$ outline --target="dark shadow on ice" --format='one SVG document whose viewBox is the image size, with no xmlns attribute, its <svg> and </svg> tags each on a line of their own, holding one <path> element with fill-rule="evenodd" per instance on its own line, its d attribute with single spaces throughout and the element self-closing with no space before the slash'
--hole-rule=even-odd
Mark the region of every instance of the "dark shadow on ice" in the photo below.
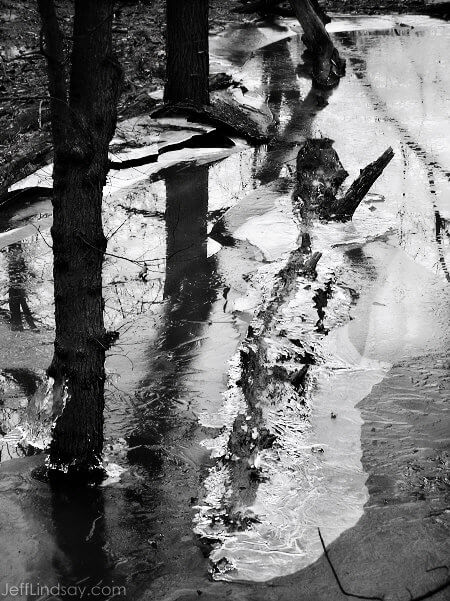
<svg viewBox="0 0 450 601">
<path fill-rule="evenodd" d="M 175 416 L 180 409 L 187 409 L 180 400 L 183 393 L 183 380 L 195 355 L 201 335 L 209 316 L 212 304 L 216 297 L 215 273 L 215 259 L 207 257 L 208 171 L 208 166 L 171 171 L 166 178 L 166 275 L 164 287 L 164 296 L 166 303 L 159 332 L 157 347 L 151 346 L 148 351 L 148 376 L 140 382 L 140 398 L 135 404 L 135 417 L 136 429 L 129 439 L 129 445 L 134 448 L 129 454 L 130 460 L 141 462 L 153 470 L 162 464 L 164 435 L 176 426 Z"/>
<path fill-rule="evenodd" d="M 117 574 L 114 563 L 105 550 L 106 539 L 105 506 L 102 488 L 84 488 L 66 487 L 52 490 L 51 498 L 52 508 L 52 517 L 55 534 L 56 549 L 52 561 L 59 584 L 66 587 L 73 586 L 87 587 L 83 599 L 106 599 L 111 596 L 110 587 L 123 584 Z"/>
<path fill-rule="evenodd" d="M 26 264 L 23 255 L 21 242 L 9 246 L 7 254 L 9 282 L 8 295 L 11 329 L 17 331 L 22 331 L 24 328 L 24 320 L 30 329 L 37 330 L 36 322 L 28 305 L 25 289 L 25 285 L 28 275 Z"/>
</svg>

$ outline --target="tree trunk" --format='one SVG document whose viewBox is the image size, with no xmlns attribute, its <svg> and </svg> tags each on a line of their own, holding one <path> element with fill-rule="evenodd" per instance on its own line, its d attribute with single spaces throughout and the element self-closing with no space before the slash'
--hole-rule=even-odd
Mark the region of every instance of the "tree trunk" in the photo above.
<svg viewBox="0 0 450 601">
<path fill-rule="evenodd" d="M 324 88 L 334 87 L 345 73 L 345 61 L 341 59 L 337 50 L 334 46 L 324 24 L 325 17 L 321 17 L 315 12 L 313 0 L 289 0 L 292 8 L 304 32 L 303 40 L 313 59 L 313 69 L 312 78 L 317 85 Z"/>
<path fill-rule="evenodd" d="M 164 99 L 167 104 L 184 103 L 190 103 L 198 105 L 204 105 L 209 103 L 209 61 L 208 38 L 208 0 L 167 0 L 167 38 L 166 43 L 167 57 L 166 82 Z"/>
<path fill-rule="evenodd" d="M 39 0 L 49 72 L 54 160 L 53 226 L 52 231 L 54 261 L 55 321 L 56 329 L 54 357 L 47 374 L 55 380 L 54 393 L 56 418 L 50 450 L 50 474 L 65 472 L 83 479 L 101 470 L 101 458 L 103 442 L 104 374 L 105 351 L 107 346 L 103 319 L 102 264 L 107 242 L 102 229 L 102 192 L 108 170 L 108 146 L 114 132 L 117 118 L 116 107 L 119 92 L 120 70 L 112 54 L 113 0 L 76 0 L 69 90 L 67 90 L 64 70 L 64 58 L 58 24 L 52 0 Z"/>
</svg>

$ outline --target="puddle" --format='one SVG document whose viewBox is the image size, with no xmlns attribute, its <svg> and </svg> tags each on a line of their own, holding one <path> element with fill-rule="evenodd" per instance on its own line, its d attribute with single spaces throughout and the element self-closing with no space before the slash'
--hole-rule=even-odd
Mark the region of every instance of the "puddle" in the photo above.
<svg viewBox="0 0 450 601">
<path fill-rule="evenodd" d="M 349 72 L 332 94 L 313 90 L 302 66 L 303 46 L 291 21 L 264 27 L 231 28 L 212 43 L 212 61 L 220 71 L 229 66 L 255 97 L 265 96 L 278 124 L 277 137 L 269 147 L 250 148 L 240 140 L 198 149 L 183 143 L 209 131 L 188 123 L 168 122 L 150 133 L 146 119 L 127 122 L 118 128 L 111 159 L 142 162 L 110 173 L 105 193 L 104 227 L 109 240 L 104 272 L 106 323 L 121 334 L 107 359 L 106 456 L 114 476 L 86 502 L 56 495 L 29 476 L 39 457 L 11 460 L 26 453 L 14 437 L 26 411 L 30 383 L 42 378 L 51 357 L 53 337 L 49 198 L 26 199 L 0 221 L 0 328 L 3 339 L 0 367 L 1 490 L 3 514 L 15 524 L 11 559 L 0 558 L 0 571 L 20 580 L 73 583 L 79 580 L 126 583 L 132 596 L 153 587 L 168 592 L 172 576 L 206 583 L 208 565 L 193 529 L 216 542 L 204 550 L 220 568 L 214 579 L 265 581 L 304 569 L 322 554 L 316 528 L 320 526 L 329 544 L 362 519 L 369 497 L 370 463 L 362 461 L 365 433 L 361 404 L 399 370 L 399 362 L 413 363 L 420 356 L 445 353 L 448 346 L 449 182 L 450 158 L 447 141 L 449 27 L 429 18 L 403 16 L 336 20 L 333 30 Z M 306 226 L 314 250 L 323 253 L 313 287 L 302 279 L 277 318 L 291 338 L 306 341 L 317 360 L 310 372 L 305 405 L 260 402 L 266 426 L 276 437 L 276 445 L 253 458 L 265 477 L 247 493 L 237 492 L 238 510 L 250 519 L 242 531 L 208 522 L 209 509 L 218 510 L 234 484 L 220 460 L 237 415 L 243 411 L 242 399 L 225 393 L 235 366 L 232 361 L 258 306 Z M 338 154 L 351 179 L 390 145 L 396 153 L 392 162 L 349 224 L 298 224 L 291 206 L 297 148 L 306 137 L 334 138 Z M 10 191 L 51 186 L 51 166 L 14 185 Z M 313 297 L 331 289 L 320 329 Z M 409 385 L 405 378 L 401 394 L 412 399 L 424 382 Z M 400 417 L 391 427 L 401 433 Z"/>
</svg>

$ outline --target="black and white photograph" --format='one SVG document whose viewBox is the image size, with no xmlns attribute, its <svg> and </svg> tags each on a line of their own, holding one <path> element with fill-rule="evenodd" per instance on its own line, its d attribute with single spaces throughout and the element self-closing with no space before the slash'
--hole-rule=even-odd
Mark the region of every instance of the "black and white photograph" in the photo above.
<svg viewBox="0 0 450 601">
<path fill-rule="evenodd" d="M 0 0 L 0 599 L 24 601 L 449 601 L 450 593 L 450 1 L 435 0 Z"/>
</svg>

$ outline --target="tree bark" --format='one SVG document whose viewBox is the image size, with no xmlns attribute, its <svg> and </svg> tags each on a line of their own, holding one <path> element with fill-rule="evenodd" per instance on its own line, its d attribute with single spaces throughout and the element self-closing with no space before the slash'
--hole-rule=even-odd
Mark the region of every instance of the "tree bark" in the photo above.
<svg viewBox="0 0 450 601">
<path fill-rule="evenodd" d="M 69 86 L 64 71 L 65 59 L 59 26 L 52 0 L 37 0 L 42 20 L 49 75 L 54 161 L 53 225 L 52 231 L 54 261 L 55 321 L 56 331 L 53 360 L 47 374 L 55 380 L 54 391 L 55 422 L 50 450 L 50 474 L 66 473 L 83 479 L 101 471 L 101 459 L 103 443 L 104 373 L 105 351 L 107 347 L 103 317 L 102 280 L 102 264 L 107 242 L 102 228 L 102 192 L 108 170 L 108 146 L 114 132 L 117 118 L 116 110 L 121 76 L 120 69 L 112 54 L 113 0 L 76 0 Z"/>
<path fill-rule="evenodd" d="M 209 103 L 209 59 L 208 36 L 208 0 L 167 0 L 167 36 L 166 45 L 167 55 L 166 82 L 164 99 L 167 104 L 190 103 L 197 105 L 205 105 Z"/>
<path fill-rule="evenodd" d="M 314 8 L 314 0 L 289 0 L 292 8 L 304 32 L 303 41 L 313 57 L 313 70 L 312 77 L 317 86 L 328 88 L 334 87 L 345 73 L 345 61 L 341 59 L 337 50 L 334 46 L 324 24 L 325 18 L 318 15 Z"/>
</svg>

